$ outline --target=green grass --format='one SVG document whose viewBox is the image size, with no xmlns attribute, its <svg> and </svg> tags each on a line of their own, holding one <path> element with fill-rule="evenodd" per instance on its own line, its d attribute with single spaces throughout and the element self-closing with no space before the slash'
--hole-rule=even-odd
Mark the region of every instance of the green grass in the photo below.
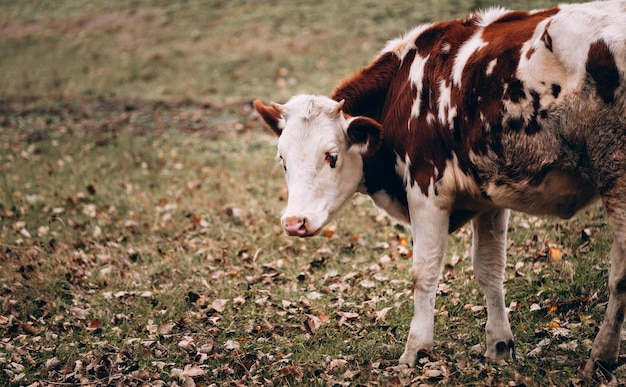
<svg viewBox="0 0 626 387">
<path fill-rule="evenodd" d="M 0 4 L 0 22 L 4 25 L 0 39 L 0 68 L 4 69 L 0 82 L 0 90 L 7 95 L 24 94 L 50 95 L 56 93 L 75 95 L 85 94 L 158 98 L 178 98 L 182 96 L 219 104 L 237 98 L 260 98 L 281 101 L 298 92 L 328 94 L 342 77 L 368 63 L 388 40 L 421 23 L 453 17 L 463 17 L 478 8 L 487 8 L 497 2 L 450 0 L 444 2 L 425 0 L 416 2 L 401 0 L 378 2 L 341 3 L 330 1 L 267 2 L 231 1 L 226 2 L 197 0 L 178 3 L 151 1 L 115 1 L 105 2 L 59 1 L 52 3 L 29 1 L 5 1 Z M 496 4 L 513 8 L 533 8 L 556 4 L 558 2 L 506 0 Z"/>
<path fill-rule="evenodd" d="M 0 247 L 0 385 L 56 384 L 135 385 L 194 381 L 199 384 L 296 385 L 400 385 L 414 383 L 449 385 L 575 385 L 584 380 L 581 369 L 606 307 L 610 231 L 601 207 L 593 207 L 568 222 L 514 214 L 510 222 L 506 298 L 519 358 L 507 364 L 489 364 L 482 359 L 486 316 L 483 296 L 473 276 L 469 254 L 471 230 L 467 227 L 452 235 L 436 303 L 436 351 L 413 369 L 396 369 L 412 314 L 409 267 L 410 231 L 380 216 L 368 200 L 356 196 L 322 237 L 303 240 L 284 237 L 277 222 L 286 198 L 281 168 L 275 159 L 275 142 L 248 103 L 254 98 L 283 101 L 296 92 L 328 93 L 343 76 L 367 63 L 389 39 L 421 22 L 463 15 L 486 2 L 330 2 L 267 3 L 198 1 L 182 2 L 76 2 L 0 1 L 0 71 Z M 510 1 L 502 5 L 526 8 L 545 6 L 548 2 Z M 615 371 L 616 382 L 624 382 L 624 370 Z"/>
</svg>

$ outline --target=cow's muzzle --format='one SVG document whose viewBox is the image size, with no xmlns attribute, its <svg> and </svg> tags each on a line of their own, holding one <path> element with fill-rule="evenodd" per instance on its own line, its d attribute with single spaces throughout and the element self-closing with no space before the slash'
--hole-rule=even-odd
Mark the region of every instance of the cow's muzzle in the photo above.
<svg viewBox="0 0 626 387">
<path fill-rule="evenodd" d="M 284 218 L 282 222 L 284 231 L 290 236 L 296 236 L 301 237 L 312 236 L 316 234 L 316 232 L 311 232 L 309 224 L 306 217 L 289 216 Z"/>
</svg>

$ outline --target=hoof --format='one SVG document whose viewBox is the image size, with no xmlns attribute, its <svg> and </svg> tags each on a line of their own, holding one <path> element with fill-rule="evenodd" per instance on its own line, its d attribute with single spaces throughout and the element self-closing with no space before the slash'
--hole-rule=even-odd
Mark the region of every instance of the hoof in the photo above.
<svg viewBox="0 0 626 387">
<path fill-rule="evenodd" d="M 416 364 L 418 358 L 422 358 L 427 357 L 431 360 L 433 359 L 433 355 L 432 351 L 421 350 L 414 352 L 409 352 L 405 351 L 399 360 L 399 366 L 405 365 L 409 367 L 414 367 Z"/>
<path fill-rule="evenodd" d="M 584 371 L 584 375 L 589 378 L 593 379 L 610 380 L 612 375 L 612 372 L 624 363 L 623 359 L 619 359 L 615 362 L 610 362 L 602 361 L 598 360 L 588 359 L 585 366 Z"/>
<path fill-rule="evenodd" d="M 413 351 L 409 352 L 405 351 L 401 357 L 399 359 L 399 365 L 405 365 L 409 367 L 414 367 L 415 364 L 417 359 L 417 352 L 413 352 Z"/>
<path fill-rule="evenodd" d="M 508 342 L 502 341 L 497 342 L 492 350 L 488 349 L 485 356 L 489 361 L 498 361 L 503 360 L 508 361 L 512 359 L 517 360 L 514 341 L 511 338 Z"/>
</svg>

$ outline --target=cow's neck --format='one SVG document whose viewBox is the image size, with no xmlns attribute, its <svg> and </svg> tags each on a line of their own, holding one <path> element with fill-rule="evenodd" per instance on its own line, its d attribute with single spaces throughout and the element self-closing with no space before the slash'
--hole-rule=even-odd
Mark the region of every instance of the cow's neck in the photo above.
<svg viewBox="0 0 626 387">
<path fill-rule="evenodd" d="M 400 64 L 400 60 L 394 53 L 387 53 L 382 55 L 371 64 L 349 77 L 339 85 L 331 96 L 335 101 L 345 100 L 344 109 L 343 111 L 353 116 L 367 116 L 381 123 L 383 119 L 382 115 L 385 103 L 387 101 L 392 82 L 396 77 Z"/>
<path fill-rule="evenodd" d="M 402 71 L 401 61 L 396 54 L 389 52 L 380 56 L 370 65 L 348 78 L 337 87 L 331 98 L 338 101 L 345 100 L 344 112 L 352 116 L 366 116 L 375 120 L 382 124 L 384 120 L 383 113 L 388 110 L 389 104 L 396 100 L 398 90 L 403 90 L 401 86 L 393 84 L 396 79 L 407 79 L 408 75 L 398 77 L 398 71 Z M 404 181 L 396 172 L 396 154 L 392 148 L 391 144 L 383 140 L 383 144 L 375 155 L 363 158 L 363 171 L 364 181 L 358 192 L 370 195 L 377 206 L 393 217 L 403 222 L 409 223 L 409 215 Z"/>
<path fill-rule="evenodd" d="M 363 158 L 363 183 L 359 190 L 359 192 L 369 195 L 373 200 L 377 207 L 381 208 L 394 218 L 402 222 L 409 223 L 410 221 L 404 181 L 398 174 L 395 168 L 396 162 L 396 157 L 395 152 L 384 142 L 381 148 L 374 156 Z"/>
</svg>

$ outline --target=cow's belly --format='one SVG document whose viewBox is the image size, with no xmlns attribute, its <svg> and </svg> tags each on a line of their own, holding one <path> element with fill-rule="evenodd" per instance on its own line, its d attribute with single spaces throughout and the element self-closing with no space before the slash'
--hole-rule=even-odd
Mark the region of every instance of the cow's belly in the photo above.
<svg viewBox="0 0 626 387">
<path fill-rule="evenodd" d="M 595 188 L 586 180 L 578 176 L 558 171 L 552 171 L 547 173 L 543 180 L 537 185 L 532 185 L 527 181 L 507 183 L 498 185 L 492 182 L 488 184 L 485 191 L 497 207 L 509 208 L 518 211 L 533 214 L 545 214 L 554 215 L 564 218 L 570 218 L 578 211 L 598 199 L 598 194 Z"/>
</svg>

